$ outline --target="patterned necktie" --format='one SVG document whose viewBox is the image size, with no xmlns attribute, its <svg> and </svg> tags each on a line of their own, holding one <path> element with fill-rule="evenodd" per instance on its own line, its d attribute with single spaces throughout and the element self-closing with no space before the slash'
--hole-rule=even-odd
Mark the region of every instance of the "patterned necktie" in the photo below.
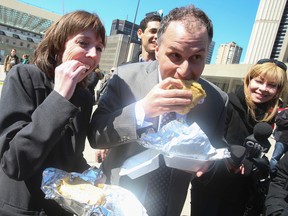
<svg viewBox="0 0 288 216">
<path fill-rule="evenodd" d="M 170 113 L 166 113 L 162 115 L 161 123 L 160 124 L 160 128 L 161 128 L 165 125 L 171 121 L 176 119 L 176 113 L 174 112 L 168 112 Z"/>
<path fill-rule="evenodd" d="M 171 175 L 172 169 L 166 166 L 162 155 L 160 155 L 159 158 L 159 168 L 153 172 L 150 179 L 149 180 L 147 192 L 144 204 L 145 207 L 149 216 L 165 216 L 167 211 L 169 186 Z M 165 113 L 162 117 L 161 123 L 160 124 L 160 128 L 162 127 L 169 122 L 175 119 L 176 115 L 174 111 L 170 113 Z"/>
</svg>

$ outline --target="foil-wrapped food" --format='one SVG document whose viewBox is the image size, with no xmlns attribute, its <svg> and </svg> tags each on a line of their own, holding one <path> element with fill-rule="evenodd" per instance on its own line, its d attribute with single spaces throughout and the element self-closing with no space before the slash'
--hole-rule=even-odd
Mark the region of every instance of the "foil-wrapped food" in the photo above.
<svg viewBox="0 0 288 216">
<path fill-rule="evenodd" d="M 218 159 L 222 159 L 230 156 L 229 152 L 221 150 L 224 154 L 220 156 L 217 155 L 218 149 L 214 148 L 211 144 L 209 139 L 205 133 L 200 128 L 197 123 L 193 123 L 193 124 L 189 126 L 184 121 L 174 120 L 167 124 L 162 127 L 158 132 L 145 134 L 140 138 L 139 143 L 145 147 L 148 148 L 157 150 L 163 154 L 167 156 L 173 156 L 188 157 L 203 160 L 207 160 L 211 158 L 215 159 L 216 154 Z"/>
<path fill-rule="evenodd" d="M 101 170 L 95 167 L 92 167 L 82 173 L 78 173 L 74 172 L 70 173 L 54 168 L 48 168 L 44 170 L 41 188 L 45 194 L 45 198 L 54 200 L 65 209 L 70 212 L 79 216 L 147 216 L 145 209 L 135 196 L 129 191 L 121 187 L 114 185 L 107 185 L 103 183 L 105 181 L 105 177 Z M 133 206 L 133 209 L 130 207 Z"/>
<path fill-rule="evenodd" d="M 152 149 L 157 151 L 164 156 L 165 164 L 170 167 L 193 172 L 197 172 L 207 165 L 211 164 L 212 161 L 219 160 L 230 157 L 230 153 L 227 148 L 216 149 L 212 146 L 208 137 L 201 129 L 197 123 L 193 123 L 191 126 L 187 125 L 183 119 L 181 120 L 174 120 L 165 125 L 157 132 L 143 134 L 139 140 L 139 144 L 149 149 Z"/>
</svg>

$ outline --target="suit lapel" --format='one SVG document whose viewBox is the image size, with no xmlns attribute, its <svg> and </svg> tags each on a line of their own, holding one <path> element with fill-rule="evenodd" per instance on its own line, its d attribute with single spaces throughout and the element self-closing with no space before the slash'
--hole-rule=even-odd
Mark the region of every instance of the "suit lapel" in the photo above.
<svg viewBox="0 0 288 216">
<path fill-rule="evenodd" d="M 144 87 L 144 91 L 147 92 L 146 94 L 157 84 L 159 83 L 158 72 L 158 65 L 157 61 L 153 61 L 146 69 L 146 76 L 143 81 L 144 82 L 142 86 Z"/>
<path fill-rule="evenodd" d="M 143 90 L 145 93 L 145 95 L 156 85 L 159 83 L 159 76 L 158 67 L 158 63 L 157 61 L 153 61 L 146 69 L 146 73 L 144 78 L 143 81 L 144 82 L 142 86 Z M 159 117 L 155 117 L 157 118 L 153 118 L 146 120 L 153 124 L 153 128 L 156 130 L 158 129 Z"/>
</svg>

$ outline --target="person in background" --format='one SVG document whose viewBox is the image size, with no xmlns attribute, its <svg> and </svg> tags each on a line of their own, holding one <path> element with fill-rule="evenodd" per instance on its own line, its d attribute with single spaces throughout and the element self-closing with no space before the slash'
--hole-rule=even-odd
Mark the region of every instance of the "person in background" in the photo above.
<svg viewBox="0 0 288 216">
<path fill-rule="evenodd" d="M 287 107 L 283 109 L 282 109 L 277 113 L 275 121 L 276 126 L 274 132 L 274 138 L 276 142 L 274 148 L 270 161 L 270 167 L 272 176 L 275 171 L 275 167 L 277 163 L 280 159 L 288 150 L 288 109 Z"/>
<path fill-rule="evenodd" d="M 94 71 L 100 60 L 102 50 L 105 46 L 105 29 L 98 15 L 83 11 L 74 11 L 63 16 L 48 28 L 42 40 L 36 48 L 33 64 L 19 64 L 11 69 L 4 82 L 0 103 L 1 112 L 0 119 L 0 156 L 1 160 L 0 179 L 0 215 L 10 216 L 23 215 L 55 216 L 59 215 L 72 216 L 53 200 L 43 198 L 44 194 L 41 190 L 42 173 L 47 168 L 53 167 L 68 172 L 83 172 L 90 167 L 83 155 L 88 127 L 92 111 L 93 101 L 92 95 L 87 88 L 87 76 Z"/>
<path fill-rule="evenodd" d="M 156 14 L 146 16 L 140 23 L 140 26 L 137 32 L 138 37 L 141 42 L 141 51 L 129 62 L 124 63 L 123 65 L 129 63 L 134 63 L 148 61 L 154 61 L 155 59 L 155 49 L 157 41 L 157 32 L 159 28 L 162 18 L 160 15 Z M 104 149 L 102 150 L 96 150 L 95 155 L 96 153 L 96 161 L 99 163 L 103 161 L 109 151 L 108 149 Z M 101 86 L 97 94 L 98 95 L 97 100 L 98 101 L 100 97 L 105 91 L 110 75 L 104 78 L 108 78 L 103 81 Z M 112 67 L 110 71 L 111 76 L 116 67 Z"/>
<path fill-rule="evenodd" d="M 15 54 L 17 53 L 16 49 L 13 48 L 12 50 L 11 48 L 10 55 L 8 55 L 5 57 L 4 64 L 4 72 L 6 72 L 6 75 L 8 73 L 13 66 L 19 63 L 19 57 Z"/>
<path fill-rule="evenodd" d="M 225 115 L 228 98 L 227 94 L 211 83 L 200 77 L 205 66 L 205 61 L 213 35 L 213 29 L 212 22 L 204 12 L 192 5 L 173 9 L 162 19 L 157 35 L 157 44 L 155 48 L 156 60 L 119 66 L 114 72 L 107 86 L 106 92 L 101 97 L 97 108 L 93 114 L 88 137 L 91 147 L 96 148 L 110 149 L 108 154 L 101 166 L 107 177 L 107 183 L 119 185 L 133 192 L 138 199 L 142 202 L 149 216 L 173 216 L 180 215 L 185 201 L 189 184 L 192 174 L 185 171 L 170 168 L 161 163 L 160 168 L 135 179 L 125 176 L 119 176 L 119 169 L 126 160 L 146 150 L 146 148 L 138 144 L 138 140 L 145 131 L 156 130 L 160 129 L 159 125 L 167 114 L 182 113 L 192 102 L 192 92 L 188 90 L 182 90 L 183 85 L 180 79 L 198 81 L 206 92 L 207 96 L 202 104 L 197 105 L 184 116 L 176 115 L 176 118 L 180 117 L 185 118 L 189 125 L 196 122 L 216 147 L 222 147 L 227 145 L 224 138 Z M 206 171 L 205 167 L 197 173 L 198 177 L 207 180 Z M 154 177 L 158 177 L 159 171 L 164 171 L 166 176 L 160 176 L 154 183 Z M 173 84 L 176 89 L 166 89 Z M 163 190 L 158 193 L 158 189 Z"/>
<path fill-rule="evenodd" d="M 266 122 L 272 125 L 279 106 L 279 99 L 286 89 L 287 84 L 286 65 L 282 62 L 271 59 L 261 59 L 254 65 L 250 69 L 245 76 L 243 85 L 237 89 L 235 93 L 228 93 L 229 101 L 226 120 L 226 130 L 225 137 L 229 146 L 234 145 L 238 145 L 243 146 L 246 138 L 253 133 L 254 126 L 259 122 Z M 223 162 L 217 163 L 215 175 L 209 183 L 205 184 L 194 179 L 192 182 L 191 201 L 191 212 L 193 216 L 201 216 L 205 215 L 214 216 L 237 216 L 250 215 L 256 216 L 261 214 L 263 210 L 265 197 L 265 191 L 261 191 L 261 189 L 267 190 L 267 181 L 263 182 L 263 188 L 259 181 L 254 179 L 253 173 L 249 173 L 252 167 L 257 168 L 249 159 L 243 161 L 244 167 L 242 166 L 234 171 L 228 170 Z M 262 161 L 263 166 L 262 173 L 265 178 L 269 180 L 269 163 L 268 159 L 264 157 Z"/>
<path fill-rule="evenodd" d="M 115 69 L 115 67 L 112 67 L 109 72 L 104 72 L 103 74 L 103 78 L 101 80 L 100 86 L 96 93 L 96 104 L 98 104 L 100 97 L 105 93 L 108 82 L 112 75 Z M 97 163 L 101 163 L 106 157 L 109 151 L 109 149 L 97 149 L 95 152 L 95 160 Z"/>
<path fill-rule="evenodd" d="M 140 23 L 139 29 L 137 30 L 137 34 L 139 39 L 141 42 L 141 51 L 132 59 L 131 63 L 147 61 L 151 61 L 155 60 L 155 49 L 157 41 L 157 32 L 159 28 L 161 20 L 162 19 L 160 15 L 156 14 L 152 14 L 145 17 Z"/>
<path fill-rule="evenodd" d="M 88 83 L 87 87 L 91 93 L 93 97 L 93 103 L 94 105 L 98 104 L 95 102 L 97 102 L 95 94 L 95 87 L 97 86 L 98 82 L 102 80 L 104 77 L 104 75 L 100 69 L 98 65 L 97 67 L 94 71 L 93 73 L 89 74 L 88 79 Z"/>
<path fill-rule="evenodd" d="M 277 162 L 274 168 L 274 172 L 271 176 L 271 181 L 270 183 L 268 192 L 265 203 L 265 211 L 264 215 L 267 216 L 287 216 L 288 214 L 288 198 L 287 200 L 288 192 L 288 152 L 286 152 L 282 158 Z"/>
<path fill-rule="evenodd" d="M 29 59 L 29 55 L 27 54 L 23 54 L 21 60 L 20 59 L 21 64 L 29 64 L 30 63 Z"/>
</svg>

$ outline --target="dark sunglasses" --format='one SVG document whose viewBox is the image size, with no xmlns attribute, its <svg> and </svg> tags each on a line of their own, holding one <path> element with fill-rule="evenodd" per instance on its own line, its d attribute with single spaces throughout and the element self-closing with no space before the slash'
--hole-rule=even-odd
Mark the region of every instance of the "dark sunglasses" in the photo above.
<svg viewBox="0 0 288 216">
<path fill-rule="evenodd" d="M 269 63 L 275 63 L 275 64 L 286 72 L 287 71 L 287 67 L 286 64 L 280 61 L 272 59 L 262 59 L 258 61 L 257 64 Z"/>
</svg>

